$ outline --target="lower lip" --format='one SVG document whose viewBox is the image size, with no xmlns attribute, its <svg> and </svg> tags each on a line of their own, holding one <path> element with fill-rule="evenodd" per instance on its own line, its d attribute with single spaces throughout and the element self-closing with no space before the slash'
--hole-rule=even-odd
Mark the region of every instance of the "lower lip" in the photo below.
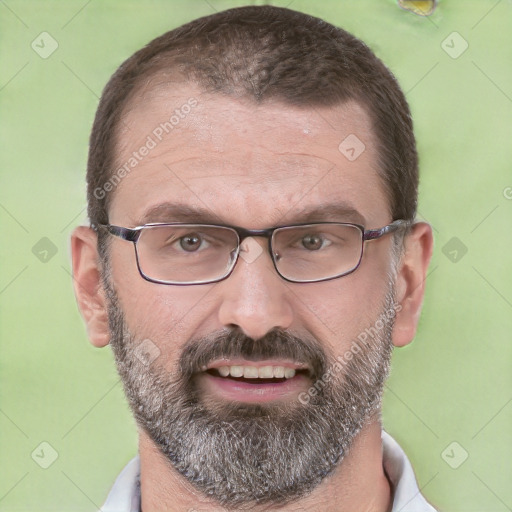
<svg viewBox="0 0 512 512">
<path fill-rule="evenodd" d="M 214 376 L 204 372 L 200 377 L 205 390 L 225 400 L 256 403 L 266 402 L 280 399 L 285 400 L 296 399 L 298 394 L 308 388 L 307 383 L 309 379 L 304 375 L 298 374 L 293 377 L 282 382 L 255 384 L 235 380 L 228 378 Z"/>
</svg>

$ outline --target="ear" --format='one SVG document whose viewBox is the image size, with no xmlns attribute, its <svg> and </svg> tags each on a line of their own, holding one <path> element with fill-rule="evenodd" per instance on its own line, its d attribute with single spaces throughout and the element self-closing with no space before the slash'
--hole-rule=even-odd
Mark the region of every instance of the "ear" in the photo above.
<svg viewBox="0 0 512 512">
<path fill-rule="evenodd" d="M 397 276 L 396 287 L 396 301 L 400 306 L 397 311 L 392 337 L 394 346 L 400 347 L 409 344 L 415 336 L 420 315 L 424 295 L 426 274 L 433 250 L 433 239 L 431 226 L 424 222 L 418 222 L 413 225 L 410 232 L 404 241 L 405 245 Z"/>
<path fill-rule="evenodd" d="M 105 296 L 100 276 L 100 262 L 97 247 L 97 234 L 90 228 L 82 226 L 75 228 L 71 236 L 71 244 L 73 275 L 73 284 L 78 306 L 85 322 L 90 342 L 97 347 L 105 347 L 109 342 L 110 336 Z"/>
</svg>

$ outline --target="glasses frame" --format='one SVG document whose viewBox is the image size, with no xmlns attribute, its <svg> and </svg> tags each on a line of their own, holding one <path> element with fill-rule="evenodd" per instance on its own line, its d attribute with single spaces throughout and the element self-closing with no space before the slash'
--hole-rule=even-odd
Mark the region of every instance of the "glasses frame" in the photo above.
<svg viewBox="0 0 512 512">
<path fill-rule="evenodd" d="M 237 226 L 218 224 L 173 222 L 174 223 L 150 223 L 132 228 L 128 228 L 109 224 L 94 224 L 90 227 L 95 230 L 104 229 L 112 235 L 134 244 L 137 267 L 141 276 L 147 281 L 159 284 L 181 286 L 216 283 L 226 279 L 232 274 L 239 258 L 241 244 L 247 237 L 265 237 L 268 241 L 268 249 L 275 269 L 279 276 L 286 281 L 294 283 L 307 283 L 328 281 L 349 275 L 358 269 L 362 260 L 365 242 L 375 240 L 411 225 L 411 221 L 398 219 L 381 228 L 367 229 L 361 224 L 340 222 L 312 222 L 279 226 L 263 229 L 248 229 Z M 187 225 L 202 227 L 227 228 L 236 233 L 238 240 L 235 256 L 233 262 L 225 275 L 215 279 L 196 282 L 175 282 L 151 278 L 145 274 L 141 268 L 137 248 L 137 243 L 144 229 L 149 227 L 166 226 L 189 226 Z M 272 242 L 275 232 L 282 229 L 315 225 L 319 224 L 352 226 L 361 231 L 361 249 L 359 259 L 356 266 L 350 270 L 327 278 L 308 280 L 296 280 L 288 278 L 281 273 L 278 268 Z"/>
</svg>

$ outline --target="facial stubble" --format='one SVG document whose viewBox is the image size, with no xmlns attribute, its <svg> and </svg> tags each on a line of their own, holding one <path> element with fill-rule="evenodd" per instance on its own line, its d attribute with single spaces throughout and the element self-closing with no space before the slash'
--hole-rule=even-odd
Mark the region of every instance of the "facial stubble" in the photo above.
<svg viewBox="0 0 512 512">
<path fill-rule="evenodd" d="M 388 313 L 394 310 L 393 287 L 388 290 L 380 316 L 382 329 L 375 329 L 373 325 L 363 332 L 372 334 L 355 338 L 344 356 L 350 352 L 352 357 L 341 358 L 327 353 L 316 339 L 304 336 L 299 337 L 282 330 L 274 330 L 258 340 L 250 339 L 239 330 L 222 330 L 205 338 L 189 340 L 181 352 L 179 360 L 171 372 L 159 363 L 160 357 L 144 359 L 138 349 L 145 343 L 153 342 L 130 333 L 117 294 L 109 279 L 104 278 L 111 335 L 110 342 L 128 401 L 139 427 L 143 429 L 173 469 L 207 497 L 232 510 L 250 508 L 256 504 L 281 506 L 299 499 L 310 493 L 339 466 L 347 454 L 354 439 L 368 421 L 380 408 L 383 386 L 389 371 L 392 350 L 391 335 L 394 317 Z M 262 404 L 211 402 L 205 403 L 196 385 L 196 377 L 203 365 L 217 357 L 258 359 L 283 357 L 307 363 L 313 371 L 312 385 L 321 381 L 314 396 L 308 395 L 308 401 L 296 399 L 292 403 Z M 156 343 L 161 346 L 173 342 L 171 331 L 169 339 Z M 330 379 L 323 378 L 329 370 Z"/>
</svg>

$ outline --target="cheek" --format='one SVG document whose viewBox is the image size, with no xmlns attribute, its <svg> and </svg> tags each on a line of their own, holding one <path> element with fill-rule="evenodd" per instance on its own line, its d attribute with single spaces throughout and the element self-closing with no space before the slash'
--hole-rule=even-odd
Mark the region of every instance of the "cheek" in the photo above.
<svg viewBox="0 0 512 512">
<path fill-rule="evenodd" d="M 157 284 L 148 282 L 140 278 L 138 285 L 118 293 L 123 298 L 122 302 L 126 317 L 126 321 L 132 333 L 138 336 L 155 337 L 156 339 L 167 338 L 182 338 L 184 333 L 195 330 L 196 326 L 201 322 L 201 318 L 207 314 L 204 310 L 203 300 L 207 293 L 206 287 L 182 287 Z"/>
<path fill-rule="evenodd" d="M 301 324 L 320 340 L 325 342 L 327 350 L 336 355 L 346 351 L 354 339 L 369 326 L 373 324 L 381 312 L 388 288 L 387 268 L 380 263 L 373 262 L 373 265 L 363 264 L 353 273 L 344 277 L 330 281 L 309 284 L 302 289 L 297 289 L 296 294 L 301 300 L 297 301 L 298 315 L 297 321 Z"/>
<path fill-rule="evenodd" d="M 116 261 L 112 260 L 112 275 L 128 329 L 137 340 L 149 340 L 157 346 L 160 354 L 170 361 L 176 358 L 180 349 L 186 341 L 195 335 L 201 323 L 208 315 L 206 299 L 210 286 L 170 286 L 149 282 L 142 278 L 138 271 L 134 255 L 124 253 L 116 256 Z"/>
</svg>

